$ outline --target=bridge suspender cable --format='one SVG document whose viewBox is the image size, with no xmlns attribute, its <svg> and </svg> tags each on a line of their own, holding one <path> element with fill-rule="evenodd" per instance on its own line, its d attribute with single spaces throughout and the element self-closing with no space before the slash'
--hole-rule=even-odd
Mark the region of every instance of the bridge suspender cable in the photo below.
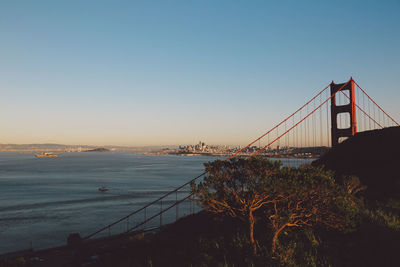
<svg viewBox="0 0 400 267">
<path fill-rule="evenodd" d="M 142 207 L 136 210 L 114 222 L 94 232 L 83 238 L 85 240 L 86 240 L 107 229 L 117 224 L 133 215 L 134 215 L 165 198 L 169 195 L 175 192 L 206 174 L 208 172 L 203 172 L 203 173 L 192 179 L 188 182 L 178 187 L 164 195 Z M 292 114 L 280 123 L 270 130 L 255 140 L 239 151 L 230 156 L 224 160 L 228 160 L 236 156 L 243 151 L 264 137 L 284 123 L 288 120 L 310 103 L 317 97 L 323 93 L 330 85 L 328 85 L 305 104 Z M 145 220 L 146 222 L 154 218 L 152 217 Z M 177 203 L 176 203 L 168 208 L 169 209 L 176 205 Z M 130 229 L 135 229 L 138 225 L 133 228 Z M 143 221 L 140 225 L 144 224 Z M 189 197 L 193 194 L 191 194 L 187 197 Z M 158 213 L 155 217 L 159 215 Z"/>
<path fill-rule="evenodd" d="M 87 236 L 82 239 L 88 239 L 101 232 L 105 230 L 135 214 L 141 211 L 154 204 L 168 196 L 173 193 L 177 191 L 187 185 L 196 180 L 202 176 L 206 174 L 206 172 L 203 172 L 203 173 L 194 178 L 182 185 L 167 193 L 155 200 L 151 202 L 139 209 L 134 211 L 129 214 L 110 224 Z"/>
<path fill-rule="evenodd" d="M 316 95 L 305 104 L 296 111 L 293 113 L 270 130 L 256 139 L 245 147 L 240 150 L 229 157 L 225 160 L 228 160 L 234 157 L 239 154 L 264 137 L 270 133 L 284 123 L 293 116 L 300 111 L 306 106 L 310 103 L 317 97 L 323 93 L 330 85 L 330 84 L 328 85 Z"/>
<path fill-rule="evenodd" d="M 357 84 L 358 83 L 354 81 L 354 82 L 361 91 L 376 105 L 384 114 L 388 117 L 398 126 L 400 126 L 400 124 L 396 121 L 381 108 L 367 93 Z"/>
<path fill-rule="evenodd" d="M 252 157 L 257 155 L 271 145 L 289 132 L 296 127 L 310 116 L 317 110 L 321 107 L 332 98 L 334 97 L 337 92 L 341 91 L 351 80 L 351 79 L 345 83 L 336 93 L 332 95 L 322 103 L 316 108 L 312 111 L 305 117 L 302 119 L 289 129 L 274 140 L 270 143 L 265 146 L 256 152 L 251 155 Z"/>
<path fill-rule="evenodd" d="M 355 104 L 357 108 L 361 111 L 370 119 L 379 126 L 383 129 L 384 127 L 368 114 L 367 113 L 367 112 L 356 104 Z M 344 95 L 349 99 L 350 99 L 350 98 L 347 94 L 342 91 L 340 92 Z"/>
<path fill-rule="evenodd" d="M 353 79 L 351 79 L 338 89 L 335 94 L 331 94 L 328 98 L 317 107 L 315 109 L 315 100 L 319 95 L 322 102 L 322 93 L 328 89 L 331 84 L 327 86 L 305 104 L 270 130 L 253 141 L 245 147 L 225 159 L 225 160 L 229 160 L 236 156 L 263 138 L 268 135 L 268 144 L 261 148 L 259 143 L 259 150 L 252 154 L 251 157 L 257 156 L 259 154 L 274 143 L 297 127 L 335 96 L 338 91 L 342 92 L 348 99 L 349 97 L 341 90 Z M 192 182 L 205 175 L 206 171 L 187 182 L 155 200 L 108 225 L 85 237 L 84 240 L 88 239 L 101 232 L 113 226 L 143 210 L 146 212 L 146 208 L 150 207 L 173 193 L 175 193 Z M 190 193 L 189 195 L 173 204 L 169 207 L 161 210 L 156 214 L 148 218 L 145 217 L 144 221 L 129 229 L 128 232 L 133 230 L 158 216 L 175 206 L 189 198 L 194 194 Z M 382 109 L 359 85 L 354 81 L 357 86 L 369 99 L 373 103 L 389 118 L 398 126 L 400 126 L 400 124 L 397 122 Z M 313 100 L 313 110 L 301 119 L 301 112 L 303 108 L 307 106 L 307 112 L 308 110 L 308 106 Z M 362 108 L 356 104 L 357 108 L 361 110 L 367 117 L 382 128 L 385 128 L 372 117 Z M 269 142 L 269 134 L 275 130 L 277 131 L 277 137 L 271 142 Z M 315 146 L 316 133 L 314 133 L 315 129 L 315 118 L 314 116 L 312 126 L 313 128 L 313 145 Z M 287 123 L 290 118 L 293 118 L 293 126 L 287 129 Z M 279 135 L 278 131 L 278 127 L 284 124 L 284 132 Z M 295 115 L 300 112 L 300 120 L 295 125 Z M 300 128 L 300 143 L 301 141 L 301 134 L 303 131 L 302 125 Z M 298 136 L 293 135 L 293 140 L 298 141 Z M 322 114 L 320 111 L 320 121 L 322 121 Z M 328 107 L 327 110 L 327 117 L 326 121 L 328 122 Z M 307 135 L 307 126 L 306 124 L 305 132 Z M 329 132 L 327 127 L 327 133 L 329 137 Z M 322 132 L 320 136 L 322 141 Z M 363 96 L 363 104 L 364 102 L 364 94 Z M 304 143 L 307 143 L 306 139 Z"/>
</svg>

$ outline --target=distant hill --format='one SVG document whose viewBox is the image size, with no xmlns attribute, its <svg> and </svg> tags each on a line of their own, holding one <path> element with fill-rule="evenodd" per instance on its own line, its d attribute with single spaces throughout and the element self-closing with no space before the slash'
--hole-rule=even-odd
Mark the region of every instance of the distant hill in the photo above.
<svg viewBox="0 0 400 267">
<path fill-rule="evenodd" d="M 400 199 L 400 173 L 399 169 L 400 161 L 400 127 L 391 127 L 380 130 L 376 130 L 357 133 L 354 137 L 348 139 L 329 151 L 319 159 L 313 162 L 313 165 L 325 165 L 326 168 L 333 170 L 339 175 L 345 174 L 358 176 L 362 182 L 368 186 L 367 192 L 371 196 L 378 198 L 394 197 Z"/>
<path fill-rule="evenodd" d="M 54 144 L 46 143 L 44 144 L 0 144 L 0 151 L 53 151 L 64 151 L 68 150 L 87 149 L 92 149 L 96 148 L 96 146 L 84 145 L 74 145 Z"/>
<path fill-rule="evenodd" d="M 75 145 L 53 144 L 47 143 L 45 144 L 0 144 L 0 151 L 53 151 L 66 152 L 64 151 L 71 152 L 77 152 L 95 149 L 99 146 L 89 145 Z M 146 151 L 149 147 L 139 147 L 123 146 L 105 145 L 104 148 L 107 149 L 119 151 Z"/>
<path fill-rule="evenodd" d="M 84 151 L 85 152 L 109 152 L 110 150 L 111 149 L 101 148 L 97 148 L 93 149 Z"/>
</svg>

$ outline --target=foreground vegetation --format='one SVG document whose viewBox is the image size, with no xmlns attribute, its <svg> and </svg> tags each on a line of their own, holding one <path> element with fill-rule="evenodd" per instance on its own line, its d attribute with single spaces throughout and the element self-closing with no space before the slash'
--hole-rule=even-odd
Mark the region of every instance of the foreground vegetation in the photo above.
<svg viewBox="0 0 400 267">
<path fill-rule="evenodd" d="M 235 159 L 228 161 L 217 161 L 206 164 L 207 176 L 204 181 L 197 184 L 192 183 L 192 189 L 197 201 L 205 211 L 240 220 L 248 227 L 248 236 L 242 235 L 240 242 L 248 242 L 252 252 L 249 258 L 258 259 L 252 263 L 295 265 L 302 264 L 310 265 L 329 263 L 329 259 L 325 257 L 319 257 L 316 248 L 321 246 L 322 241 L 320 231 L 330 232 L 348 233 L 354 231 L 360 222 L 364 205 L 362 198 L 356 195 L 365 189 L 356 177 L 343 177 L 343 184 L 336 183 L 333 173 L 325 170 L 321 167 L 303 166 L 299 168 L 282 167 L 280 162 L 274 162 L 261 158 L 252 158 L 248 159 Z M 233 235 L 242 232 L 242 230 L 231 234 Z"/>
<path fill-rule="evenodd" d="M 282 167 L 280 163 L 259 158 L 237 159 L 229 161 L 216 161 L 205 164 L 208 174 L 202 182 L 191 185 L 197 203 L 203 207 L 204 211 L 192 217 L 185 218 L 159 234 L 149 243 L 150 247 L 146 264 L 157 266 L 171 265 L 176 266 L 398 266 L 400 256 L 397 251 L 400 243 L 400 201 L 395 199 L 377 200 L 366 198 L 368 188 L 355 176 L 335 176 L 334 172 L 326 170 L 322 167 L 308 165 L 297 168 Z"/>
<path fill-rule="evenodd" d="M 338 177 L 335 173 L 320 166 L 302 166 L 298 168 L 282 167 L 280 162 L 274 162 L 261 158 L 223 160 L 219 160 L 205 164 L 208 174 L 202 182 L 191 185 L 197 203 L 203 207 L 204 212 L 189 218 L 182 220 L 159 234 L 149 243 L 151 248 L 147 264 L 158 266 L 171 264 L 175 266 L 398 266 L 400 258 L 397 252 L 400 243 L 400 201 L 393 199 L 375 201 L 366 197 L 368 188 L 360 182 L 359 177 L 342 175 Z"/>
</svg>

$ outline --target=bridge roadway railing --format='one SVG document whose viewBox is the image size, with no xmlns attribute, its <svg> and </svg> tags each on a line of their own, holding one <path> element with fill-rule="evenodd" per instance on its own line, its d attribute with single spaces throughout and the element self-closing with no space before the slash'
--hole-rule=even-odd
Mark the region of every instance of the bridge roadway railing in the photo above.
<svg viewBox="0 0 400 267">
<path fill-rule="evenodd" d="M 189 198 L 194 197 L 188 187 L 191 182 L 195 181 L 204 176 L 208 172 L 203 172 L 203 173 L 178 187 L 166 193 L 157 199 L 137 209 L 125 216 L 82 238 L 86 240 L 96 237 L 103 237 L 140 230 L 156 229 L 166 224 L 171 223 L 186 215 L 195 213 L 195 211 L 199 211 L 201 209 Z M 304 159 L 298 163 L 299 159 L 291 160 L 287 159 L 286 163 L 283 159 L 283 164 L 289 166 L 297 166 L 308 162 L 311 159 Z M 159 217 L 159 221 L 155 220 Z"/>
<path fill-rule="evenodd" d="M 168 192 L 157 199 L 119 219 L 84 237 L 82 239 L 87 240 L 96 236 L 97 237 L 131 232 L 140 229 L 145 230 L 148 228 L 153 228 L 160 227 L 166 223 L 171 223 L 177 220 L 181 217 L 188 214 L 192 214 L 195 212 L 196 206 L 190 199 L 192 195 L 188 189 L 190 183 L 204 176 L 206 172 L 203 173 L 178 187 Z M 175 210 L 175 216 L 168 217 L 163 220 L 163 215 Z M 159 222 L 155 222 L 155 218 L 159 218 Z M 184 193 L 188 193 L 188 195 L 181 197 Z M 190 212 L 187 212 L 188 207 Z M 174 217 L 175 220 L 170 220 Z M 154 224 L 150 225 L 149 226 L 150 222 Z M 182 211 L 186 210 L 186 212 Z"/>
</svg>

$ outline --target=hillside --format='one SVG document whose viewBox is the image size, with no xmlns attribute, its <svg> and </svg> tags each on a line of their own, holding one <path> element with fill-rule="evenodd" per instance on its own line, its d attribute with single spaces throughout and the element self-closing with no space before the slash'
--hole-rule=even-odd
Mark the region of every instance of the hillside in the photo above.
<svg viewBox="0 0 400 267">
<path fill-rule="evenodd" d="M 325 165 L 326 168 L 333 170 L 339 175 L 345 174 L 358 176 L 362 182 L 368 186 L 367 192 L 371 196 L 379 198 L 393 197 L 400 198 L 400 175 L 398 165 L 400 162 L 400 127 L 391 127 L 386 129 L 363 132 L 357 134 L 353 137 L 348 139 L 331 150 L 313 163 L 313 165 Z"/>
</svg>

